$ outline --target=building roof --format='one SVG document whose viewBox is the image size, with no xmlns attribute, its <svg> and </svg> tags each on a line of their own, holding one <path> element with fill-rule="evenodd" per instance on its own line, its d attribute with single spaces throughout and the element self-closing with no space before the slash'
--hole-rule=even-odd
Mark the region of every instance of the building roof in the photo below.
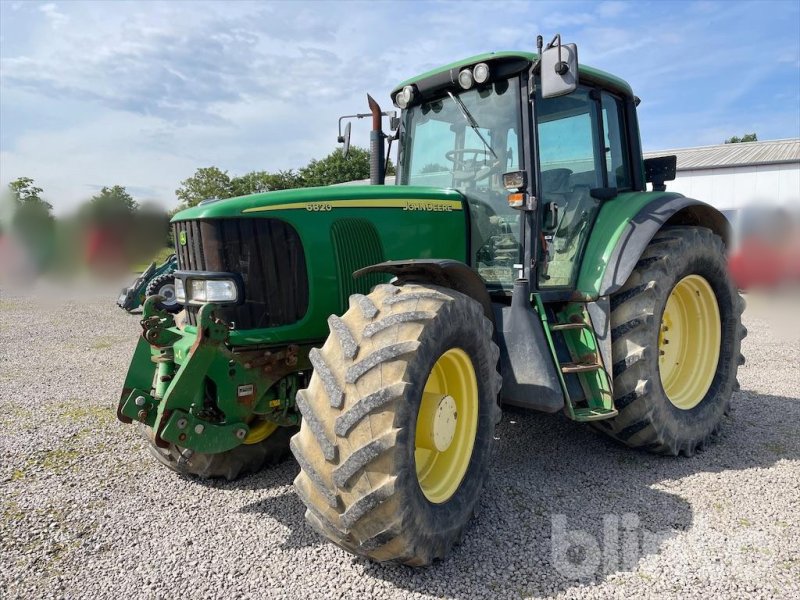
<svg viewBox="0 0 800 600">
<path fill-rule="evenodd" d="M 647 152 L 643 153 L 645 158 L 670 155 L 677 155 L 677 171 L 717 168 L 727 168 L 771 164 L 794 163 L 800 162 L 800 138 L 777 140 L 723 144 L 708 146 Z"/>
</svg>

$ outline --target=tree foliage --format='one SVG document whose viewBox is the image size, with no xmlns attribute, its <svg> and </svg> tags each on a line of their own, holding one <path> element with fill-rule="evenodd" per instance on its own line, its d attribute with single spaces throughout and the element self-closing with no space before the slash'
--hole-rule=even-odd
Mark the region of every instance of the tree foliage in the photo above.
<svg viewBox="0 0 800 600">
<path fill-rule="evenodd" d="M 36 205 L 44 209 L 48 212 L 52 209 L 52 205 L 42 198 L 43 189 L 35 185 L 33 179 L 28 177 L 20 177 L 8 184 L 8 187 L 12 194 L 12 198 L 19 208 L 26 205 Z"/>
<path fill-rule="evenodd" d="M 300 175 L 306 187 L 324 186 L 356 180 L 364 179 L 369 177 L 369 152 L 364 149 L 351 146 L 349 156 L 345 157 L 341 150 L 337 148 L 326 157 L 320 160 L 312 159 L 307 166 L 300 169 Z"/>
<path fill-rule="evenodd" d="M 444 172 L 451 170 L 446 166 L 442 165 L 438 163 L 429 163 L 422 167 L 420 174 L 437 173 Z"/>
<path fill-rule="evenodd" d="M 138 204 L 128 192 L 124 186 L 116 185 L 110 187 L 104 186 L 100 191 L 91 198 L 88 205 L 88 210 L 96 217 L 101 218 L 116 218 L 133 215 L 138 209 Z"/>
<path fill-rule="evenodd" d="M 232 197 L 232 183 L 227 171 L 223 171 L 216 167 L 211 167 L 198 168 L 194 175 L 181 182 L 180 187 L 176 190 L 176 194 L 183 207 L 191 207 L 206 199 Z"/>
<path fill-rule="evenodd" d="M 235 177 L 231 180 L 232 196 L 239 196 L 293 188 L 302 187 L 302 181 L 299 175 L 292 170 L 286 171 L 279 171 L 275 173 L 270 173 L 266 171 L 254 171 L 238 177 Z"/>
<path fill-rule="evenodd" d="M 367 149 L 351 146 L 349 154 L 346 158 L 341 150 L 337 148 L 323 159 L 318 160 L 314 159 L 305 167 L 300 169 L 300 176 L 305 187 L 326 186 L 351 181 L 367 179 L 370 175 L 370 155 Z M 389 160 L 387 174 L 394 174 L 394 167 Z"/>
<path fill-rule="evenodd" d="M 348 157 L 343 156 L 341 149 L 336 149 L 324 158 L 312 160 L 298 171 L 289 170 L 272 173 L 267 171 L 253 171 L 240 176 L 231 176 L 215 166 L 200 168 L 190 177 L 182 181 L 176 192 L 181 209 L 194 206 L 207 199 L 217 198 L 221 199 L 279 190 L 307 187 L 324 186 L 369 178 L 369 150 L 352 146 Z M 386 174 L 394 174 L 394 167 L 390 160 Z"/>
<path fill-rule="evenodd" d="M 748 142 L 753 142 L 758 141 L 756 132 L 753 133 L 745 134 L 742 137 L 734 136 L 725 140 L 724 143 L 726 144 Z"/>
</svg>

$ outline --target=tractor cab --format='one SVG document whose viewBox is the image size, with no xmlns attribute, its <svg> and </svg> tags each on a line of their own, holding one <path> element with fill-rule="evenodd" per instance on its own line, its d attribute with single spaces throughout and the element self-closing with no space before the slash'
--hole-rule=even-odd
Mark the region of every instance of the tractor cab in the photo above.
<svg viewBox="0 0 800 600">
<path fill-rule="evenodd" d="M 561 46 L 559 38 L 538 54 L 502 52 L 479 55 L 419 76 L 397 86 L 391 96 L 403 113 L 400 119 L 397 184 L 455 188 L 467 198 L 470 216 L 469 261 L 492 293 L 510 291 L 516 278 L 530 279 L 532 289 L 570 291 L 576 288 L 584 248 L 602 202 L 622 192 L 645 189 L 640 170 L 641 158 L 635 112 L 636 99 L 628 85 L 612 75 L 578 65 L 575 45 Z"/>
</svg>

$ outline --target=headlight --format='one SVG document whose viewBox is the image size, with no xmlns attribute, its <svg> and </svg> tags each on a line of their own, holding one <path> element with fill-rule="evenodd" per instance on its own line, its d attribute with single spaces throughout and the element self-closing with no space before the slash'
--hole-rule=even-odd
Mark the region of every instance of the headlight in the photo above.
<svg viewBox="0 0 800 600">
<path fill-rule="evenodd" d="M 237 301 L 237 288 L 234 280 L 206 280 L 206 300 L 209 302 L 233 302 Z"/>
<path fill-rule="evenodd" d="M 229 304 L 241 304 L 244 300 L 244 283 L 240 275 L 236 273 L 201 271 L 179 271 L 175 271 L 175 297 L 179 303 L 194 305 L 206 303 Z"/>
<path fill-rule="evenodd" d="M 511 191 L 522 191 L 527 185 L 526 171 L 515 171 L 513 172 L 508 172 L 503 174 L 503 184 L 505 189 Z"/>
<path fill-rule="evenodd" d="M 190 303 L 201 303 L 205 302 L 224 303 L 232 303 L 238 300 L 237 286 L 233 280 L 226 279 L 212 280 L 199 280 L 195 279 L 190 281 L 190 289 L 191 291 L 189 299 Z"/>
</svg>

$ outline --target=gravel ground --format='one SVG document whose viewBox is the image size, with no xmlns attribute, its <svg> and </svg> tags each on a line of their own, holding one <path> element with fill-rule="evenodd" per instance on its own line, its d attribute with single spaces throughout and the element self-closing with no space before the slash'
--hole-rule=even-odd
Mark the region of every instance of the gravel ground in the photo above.
<svg viewBox="0 0 800 600">
<path fill-rule="evenodd" d="M 115 290 L 72 299 L 57 307 L 20 292 L 0 294 L 0 598 L 232 598 L 350 598 L 685 597 L 800 597 L 800 365 L 800 338 L 766 317 L 774 308 L 758 303 L 744 315 L 750 334 L 743 345 L 748 364 L 740 370 L 741 387 L 718 442 L 692 459 L 660 458 L 626 449 L 559 416 L 507 411 L 498 431 L 492 477 L 481 499 L 481 511 L 462 545 L 444 562 L 422 570 L 368 563 L 319 538 L 303 521 L 304 508 L 291 489 L 298 466 L 292 461 L 235 483 L 185 480 L 153 462 L 133 428 L 115 421 L 116 398 L 139 332 L 138 318 L 114 307 Z"/>
</svg>

